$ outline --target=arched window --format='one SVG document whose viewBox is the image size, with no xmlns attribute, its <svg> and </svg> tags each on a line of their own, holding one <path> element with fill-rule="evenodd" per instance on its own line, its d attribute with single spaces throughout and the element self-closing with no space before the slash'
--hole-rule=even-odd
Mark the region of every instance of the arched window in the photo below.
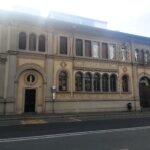
<svg viewBox="0 0 150 150">
<path fill-rule="evenodd" d="M 139 62 L 139 50 L 137 48 L 135 51 L 135 62 Z"/>
<path fill-rule="evenodd" d="M 31 50 L 35 51 L 36 49 L 36 38 L 35 34 L 30 34 L 29 37 L 29 50 Z"/>
<path fill-rule="evenodd" d="M 83 74 L 81 72 L 77 72 L 75 76 L 75 85 L 76 91 L 82 91 L 83 89 Z"/>
<path fill-rule="evenodd" d="M 19 49 L 26 49 L 26 33 L 25 32 L 21 32 L 20 34 L 19 32 Z"/>
<path fill-rule="evenodd" d="M 94 73 L 94 91 L 100 91 L 100 76 L 97 72 L 95 75 Z"/>
<path fill-rule="evenodd" d="M 45 36 L 44 35 L 40 35 L 39 38 L 39 43 L 38 47 L 40 52 L 45 52 Z"/>
<path fill-rule="evenodd" d="M 61 71 L 59 75 L 59 91 L 67 91 L 67 75 L 66 71 Z"/>
<path fill-rule="evenodd" d="M 85 91 L 91 91 L 92 89 L 92 75 L 90 73 L 86 73 L 85 76 Z"/>
<path fill-rule="evenodd" d="M 114 74 L 110 76 L 110 88 L 111 92 L 115 92 L 117 89 L 117 76 Z"/>
<path fill-rule="evenodd" d="M 141 56 L 140 54 L 141 59 L 140 59 L 142 64 L 144 64 L 144 52 L 145 51 L 141 50 Z"/>
<path fill-rule="evenodd" d="M 144 76 L 144 78 L 143 76 L 140 80 L 140 85 L 143 86 L 150 86 L 150 82 L 149 78 Z"/>
<path fill-rule="evenodd" d="M 108 87 L 109 82 L 108 81 L 108 74 L 104 74 L 102 77 L 102 88 L 104 92 L 108 92 L 109 88 Z"/>
<path fill-rule="evenodd" d="M 124 75 L 122 78 L 122 88 L 123 92 L 128 92 L 129 90 L 128 83 L 129 85 L 128 81 L 129 83 L 128 79 L 129 80 L 127 75 Z"/>
</svg>

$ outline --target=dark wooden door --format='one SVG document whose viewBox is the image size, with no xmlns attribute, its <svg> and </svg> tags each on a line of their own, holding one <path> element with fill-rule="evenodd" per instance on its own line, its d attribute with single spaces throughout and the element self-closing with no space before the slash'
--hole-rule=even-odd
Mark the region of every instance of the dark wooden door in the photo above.
<svg viewBox="0 0 150 150">
<path fill-rule="evenodd" d="M 146 86 L 142 84 L 140 84 L 140 90 L 139 88 L 140 92 L 140 102 L 142 107 L 146 108 L 150 107 L 150 86 Z"/>
<path fill-rule="evenodd" d="M 25 104 L 24 108 L 25 106 L 24 111 L 27 112 L 35 112 L 35 100 L 36 90 L 34 89 L 26 89 L 25 92 Z"/>
</svg>

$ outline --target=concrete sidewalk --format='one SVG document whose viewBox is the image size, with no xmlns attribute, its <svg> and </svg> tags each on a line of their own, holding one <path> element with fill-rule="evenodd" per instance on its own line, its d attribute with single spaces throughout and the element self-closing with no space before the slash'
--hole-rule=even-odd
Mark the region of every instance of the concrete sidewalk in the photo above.
<svg viewBox="0 0 150 150">
<path fill-rule="evenodd" d="M 136 112 L 102 112 L 84 113 L 80 113 L 54 114 L 37 114 L 33 113 L 31 114 L 15 115 L 11 115 L 3 116 L 5 115 L 0 115 L 0 126 L 6 126 L 19 125 L 36 124 L 56 123 L 61 122 L 77 122 L 93 120 L 99 120 L 114 119 L 118 119 L 133 118 L 137 118 L 150 117 L 150 111 L 140 111 Z"/>
</svg>

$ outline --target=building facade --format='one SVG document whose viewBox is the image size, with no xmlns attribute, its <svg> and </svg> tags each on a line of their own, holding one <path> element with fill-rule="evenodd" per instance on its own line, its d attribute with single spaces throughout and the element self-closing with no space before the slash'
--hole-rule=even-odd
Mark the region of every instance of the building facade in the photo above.
<svg viewBox="0 0 150 150">
<path fill-rule="evenodd" d="M 46 113 L 67 113 L 90 112 L 115 111 L 127 111 L 127 104 L 131 103 L 133 112 L 146 108 L 150 106 L 150 38 L 144 37 L 87 26 L 50 19 L 43 18 L 19 13 L 0 12 L 0 19 L 0 114 L 22 114 L 27 112 Z"/>
</svg>

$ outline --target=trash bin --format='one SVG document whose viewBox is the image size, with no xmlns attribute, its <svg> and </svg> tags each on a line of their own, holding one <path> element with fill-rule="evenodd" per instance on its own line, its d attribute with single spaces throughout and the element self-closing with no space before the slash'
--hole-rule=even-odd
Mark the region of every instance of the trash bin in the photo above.
<svg viewBox="0 0 150 150">
<path fill-rule="evenodd" d="M 132 104 L 131 103 L 127 103 L 127 107 L 128 111 L 131 111 L 132 109 Z"/>
</svg>

